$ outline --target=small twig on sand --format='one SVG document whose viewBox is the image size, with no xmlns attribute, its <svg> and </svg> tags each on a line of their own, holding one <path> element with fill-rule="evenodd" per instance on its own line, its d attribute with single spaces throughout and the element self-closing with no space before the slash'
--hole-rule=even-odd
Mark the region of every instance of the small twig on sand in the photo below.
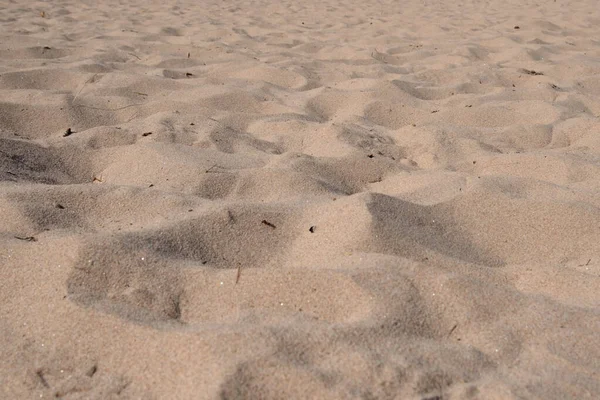
<svg viewBox="0 0 600 400">
<path fill-rule="evenodd" d="M 218 171 L 214 171 L 214 168 L 218 167 L 217 164 L 212 165 L 209 169 L 208 168 L 205 172 L 205 173 L 220 172 Z"/>
<path fill-rule="evenodd" d="M 37 375 L 41 382 L 44 387 L 49 388 L 50 386 L 45 378 L 42 370 L 40 369 L 36 371 L 36 375 Z"/>
<path fill-rule="evenodd" d="M 34 242 L 38 241 L 36 240 L 38 239 L 33 236 L 22 237 L 20 236 L 14 236 L 15 238 L 16 239 L 24 241 Z"/>
<path fill-rule="evenodd" d="M 133 112 L 135 113 L 126 121 L 126 123 L 131 121 L 136 118 L 137 118 L 137 112 Z"/>
<path fill-rule="evenodd" d="M 458 324 L 455 324 L 451 329 L 448 334 L 447 337 L 449 338 L 455 330 L 457 328 Z"/>
<path fill-rule="evenodd" d="M 92 77 L 85 81 L 83 85 L 74 97 L 72 101 L 73 105 L 74 104 L 76 99 L 83 90 L 87 84 L 93 80 L 98 74 L 94 74 Z"/>
<path fill-rule="evenodd" d="M 136 104 L 132 104 L 125 106 L 112 109 L 110 108 L 105 108 L 89 106 L 81 104 L 73 105 L 75 107 L 82 107 L 90 109 L 105 111 L 118 111 L 132 107 L 137 106 L 141 106 L 145 104 L 146 103 L 138 103 Z"/>
<path fill-rule="evenodd" d="M 235 283 L 238 284 L 239 281 L 241 276 L 241 265 L 239 262 L 238 265 L 236 279 Z"/>
<path fill-rule="evenodd" d="M 274 229 L 276 228 L 276 226 L 268 221 L 263 219 L 261 222 L 261 223 L 270 227 Z"/>
<path fill-rule="evenodd" d="M 221 167 L 216 164 L 215 164 L 210 167 L 210 168 L 205 171 L 205 173 L 231 173 L 231 172 L 220 170 L 217 169 L 222 168 L 224 167 Z"/>
</svg>

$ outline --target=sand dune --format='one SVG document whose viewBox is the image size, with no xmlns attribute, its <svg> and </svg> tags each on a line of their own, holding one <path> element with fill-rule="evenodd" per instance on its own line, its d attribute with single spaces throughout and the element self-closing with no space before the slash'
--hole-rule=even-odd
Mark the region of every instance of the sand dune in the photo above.
<svg viewBox="0 0 600 400">
<path fill-rule="evenodd" d="M 597 1 L 317 1 L 302 2 L 84 1 L 60 0 L 49 2 L 8 0 L 0 9 L 0 398 L 122 399 L 537 399 L 598 398 L 600 391 L 600 15 Z"/>
</svg>

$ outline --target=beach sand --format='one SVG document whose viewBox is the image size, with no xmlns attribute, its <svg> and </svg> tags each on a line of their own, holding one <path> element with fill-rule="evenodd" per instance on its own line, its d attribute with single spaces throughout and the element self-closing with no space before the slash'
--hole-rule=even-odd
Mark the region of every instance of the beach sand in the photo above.
<svg viewBox="0 0 600 400">
<path fill-rule="evenodd" d="M 596 0 L 366 1 L 337 0 L 279 1 L 5 0 L 0 8 L 0 398 L 5 399 L 579 399 L 600 397 L 600 9 Z"/>
</svg>

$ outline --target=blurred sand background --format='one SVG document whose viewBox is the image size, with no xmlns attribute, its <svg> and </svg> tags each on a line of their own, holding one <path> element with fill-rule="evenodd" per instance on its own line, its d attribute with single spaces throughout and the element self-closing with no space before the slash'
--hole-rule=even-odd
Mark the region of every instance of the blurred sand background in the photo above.
<svg viewBox="0 0 600 400">
<path fill-rule="evenodd" d="M 600 391 L 600 9 L 597 0 L 333 1 L 142 1 L 4 0 L 0 9 L 0 398 L 7 399 L 537 399 L 598 398 Z"/>
</svg>

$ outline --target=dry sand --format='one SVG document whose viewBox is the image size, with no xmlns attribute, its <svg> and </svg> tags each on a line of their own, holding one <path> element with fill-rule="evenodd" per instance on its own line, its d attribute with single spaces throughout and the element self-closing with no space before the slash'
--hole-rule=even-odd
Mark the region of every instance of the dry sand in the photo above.
<svg viewBox="0 0 600 400">
<path fill-rule="evenodd" d="M 536 399 L 600 398 L 600 11 L 597 0 L 216 1 L 68 0 L 39 1 L 3 0 L 0 13 L 0 398 L 127 399 Z"/>
</svg>

